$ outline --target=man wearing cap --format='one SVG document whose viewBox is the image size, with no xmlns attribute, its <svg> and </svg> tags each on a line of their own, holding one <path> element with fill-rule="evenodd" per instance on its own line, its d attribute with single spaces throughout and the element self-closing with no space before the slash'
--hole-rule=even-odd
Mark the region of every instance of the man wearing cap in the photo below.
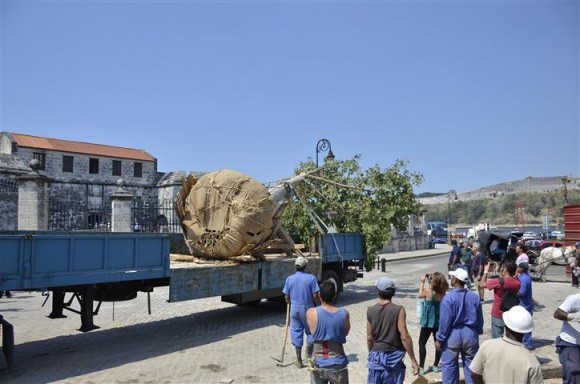
<svg viewBox="0 0 580 384">
<path fill-rule="evenodd" d="M 479 337 L 483 332 L 483 317 L 480 299 L 478 295 L 465 289 L 465 284 L 469 280 L 467 272 L 460 268 L 451 272 L 451 286 L 455 288 L 443 297 L 440 306 L 440 316 L 439 329 L 436 335 L 436 348 L 442 352 L 442 366 L 443 382 L 455 384 L 459 382 L 459 354 L 461 354 L 464 369 L 465 383 L 472 384 L 471 378 L 468 367 L 479 348 Z"/>
<path fill-rule="evenodd" d="M 564 321 L 563 322 L 560 332 L 556 339 L 556 348 L 562 368 L 562 378 L 564 384 L 571 384 L 580 383 L 580 293 L 569 295 L 554 313 L 554 318 Z"/>
<path fill-rule="evenodd" d="M 528 273 L 529 265 L 527 262 L 522 262 L 517 265 L 517 276 L 520 283 L 520 289 L 517 295 L 520 300 L 520 305 L 526 309 L 533 316 L 533 309 L 532 282 L 531 278 Z M 523 338 L 523 343 L 525 347 L 529 350 L 533 349 L 532 340 L 532 336 L 531 331 L 525 334 Z"/>
<path fill-rule="evenodd" d="M 534 326 L 532 317 L 522 306 L 514 306 L 509 311 L 503 312 L 502 317 L 505 327 L 505 333 L 503 338 L 490 339 L 483 343 L 469 367 L 473 383 L 543 383 L 543 377 L 540 363 L 535 356 L 524 347 L 522 340 L 525 333 L 531 332 Z"/>
<path fill-rule="evenodd" d="M 392 303 L 392 298 L 397 290 L 394 281 L 388 277 L 381 277 L 376 284 L 379 302 L 367 309 L 367 343 L 369 352 L 368 361 L 368 373 L 367 384 L 402 384 L 405 377 L 405 366 L 403 362 L 406 351 L 409 355 L 413 369 L 413 374 L 418 374 L 419 367 L 414 354 L 412 339 L 407 328 L 405 307 Z"/>
<path fill-rule="evenodd" d="M 290 305 L 290 311 L 291 323 L 290 327 L 291 333 L 291 341 L 295 348 L 297 360 L 295 364 L 299 368 L 303 368 L 302 357 L 301 359 L 304 332 L 306 332 L 307 338 L 307 358 L 311 357 L 313 346 L 309 329 L 307 327 L 306 313 L 308 309 L 314 307 L 314 304 L 320 304 L 318 283 L 316 277 L 311 274 L 304 272 L 308 261 L 305 257 L 300 256 L 295 260 L 296 272 L 287 278 L 283 290 L 286 302 Z"/>
</svg>

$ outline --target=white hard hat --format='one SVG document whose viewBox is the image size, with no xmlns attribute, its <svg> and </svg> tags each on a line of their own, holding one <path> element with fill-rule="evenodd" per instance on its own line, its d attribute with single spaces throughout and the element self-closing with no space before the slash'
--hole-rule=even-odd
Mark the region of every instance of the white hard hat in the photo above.
<svg viewBox="0 0 580 384">
<path fill-rule="evenodd" d="M 295 260 L 295 263 L 296 267 L 300 268 L 304 268 L 307 265 L 308 261 L 305 257 L 301 256 Z"/>
<path fill-rule="evenodd" d="M 520 333 L 527 333 L 531 332 L 534 327 L 534 324 L 532 316 L 526 309 L 519 305 L 515 305 L 517 306 L 512 307 L 509 311 L 503 312 L 502 317 L 505 324 L 509 329 L 515 332 Z"/>
<path fill-rule="evenodd" d="M 465 269 L 461 268 L 457 268 L 456 270 L 452 271 L 449 272 L 449 275 L 452 276 L 456 277 L 459 280 L 465 283 L 469 281 L 469 277 L 467 272 Z"/>
</svg>

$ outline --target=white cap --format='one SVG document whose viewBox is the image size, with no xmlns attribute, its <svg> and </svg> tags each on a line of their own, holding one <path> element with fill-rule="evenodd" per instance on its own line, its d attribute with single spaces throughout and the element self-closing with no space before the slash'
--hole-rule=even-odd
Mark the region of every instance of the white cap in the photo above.
<svg viewBox="0 0 580 384">
<path fill-rule="evenodd" d="M 300 268 L 304 268 L 307 265 L 308 261 L 305 257 L 301 256 L 295 260 L 295 263 L 296 267 Z"/>
<path fill-rule="evenodd" d="M 509 311 L 503 312 L 502 317 L 505 324 L 509 329 L 515 332 L 520 333 L 527 333 L 531 332 L 534 327 L 534 324 L 532 316 L 526 309 L 519 305 L 515 305 L 517 306 L 512 307 Z"/>
<path fill-rule="evenodd" d="M 452 271 L 449 272 L 449 275 L 454 277 L 463 282 L 467 282 L 469 279 L 468 274 L 466 270 L 462 268 L 457 268 L 456 270 Z"/>
</svg>

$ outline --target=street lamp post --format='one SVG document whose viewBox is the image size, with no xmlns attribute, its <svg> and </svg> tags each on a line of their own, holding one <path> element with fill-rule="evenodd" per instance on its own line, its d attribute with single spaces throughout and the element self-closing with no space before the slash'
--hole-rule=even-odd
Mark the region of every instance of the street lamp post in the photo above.
<svg viewBox="0 0 580 384">
<path fill-rule="evenodd" d="M 457 194 L 455 190 L 451 190 L 447 193 L 448 201 L 448 223 L 447 227 L 448 235 L 448 244 L 451 245 L 451 206 L 450 204 L 452 199 L 457 201 Z"/>
<path fill-rule="evenodd" d="M 331 143 L 327 139 L 323 138 L 317 142 L 316 147 L 316 166 L 318 169 L 319 163 L 318 158 L 318 154 L 321 152 L 328 152 L 328 154 L 325 158 L 324 160 L 334 160 L 335 157 L 332 151 L 331 147 Z"/>
</svg>

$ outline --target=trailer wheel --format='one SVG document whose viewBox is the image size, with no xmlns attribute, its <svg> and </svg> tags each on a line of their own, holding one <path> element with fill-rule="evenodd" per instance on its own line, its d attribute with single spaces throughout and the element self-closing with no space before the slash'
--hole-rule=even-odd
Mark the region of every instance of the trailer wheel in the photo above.
<svg viewBox="0 0 580 384">
<path fill-rule="evenodd" d="M 342 280 L 336 271 L 329 269 L 323 271 L 322 276 L 322 281 L 329 280 L 333 281 L 335 283 L 336 289 L 336 299 L 338 299 L 340 293 L 343 289 L 343 285 Z"/>
</svg>

